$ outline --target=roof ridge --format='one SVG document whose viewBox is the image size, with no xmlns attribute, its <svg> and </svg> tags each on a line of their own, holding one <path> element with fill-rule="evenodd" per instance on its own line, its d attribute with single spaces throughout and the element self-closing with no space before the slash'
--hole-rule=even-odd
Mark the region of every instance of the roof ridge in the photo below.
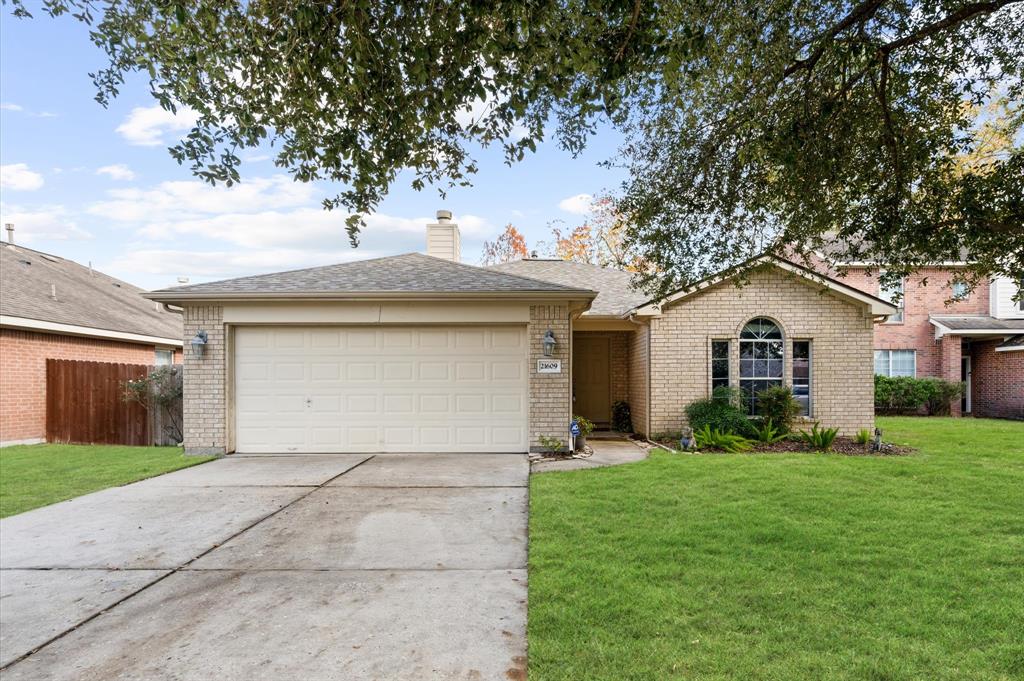
<svg viewBox="0 0 1024 681">
<path fill-rule="evenodd" d="M 454 264 L 466 267 L 492 275 L 497 274 L 501 276 L 513 278 L 546 285 L 554 285 L 566 289 L 583 291 L 592 290 L 594 289 L 584 289 L 576 287 L 572 287 L 542 279 L 506 272 L 494 272 L 491 270 L 498 265 L 487 266 L 471 265 L 467 263 L 453 262 Z M 428 255 L 424 257 L 429 257 L 441 260 L 445 259 Z"/>
</svg>

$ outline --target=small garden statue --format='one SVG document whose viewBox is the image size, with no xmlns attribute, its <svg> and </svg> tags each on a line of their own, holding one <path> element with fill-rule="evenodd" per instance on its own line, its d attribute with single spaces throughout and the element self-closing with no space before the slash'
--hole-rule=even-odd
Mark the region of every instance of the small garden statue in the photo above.
<svg viewBox="0 0 1024 681">
<path fill-rule="evenodd" d="M 695 445 L 695 442 L 692 428 L 687 426 L 682 429 L 680 444 L 681 451 L 688 451 L 693 449 Z"/>
<path fill-rule="evenodd" d="M 882 432 L 880 428 L 876 427 L 874 431 L 874 438 L 872 444 L 872 451 L 879 452 L 882 448 L 882 443 L 881 439 L 882 435 Z"/>
</svg>

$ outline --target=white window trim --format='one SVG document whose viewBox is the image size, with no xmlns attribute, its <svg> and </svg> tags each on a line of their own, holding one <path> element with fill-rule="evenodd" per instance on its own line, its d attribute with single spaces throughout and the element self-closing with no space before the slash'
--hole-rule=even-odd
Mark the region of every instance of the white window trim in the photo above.
<svg viewBox="0 0 1024 681">
<path fill-rule="evenodd" d="M 917 352 L 916 349 L 876 349 L 875 352 L 884 352 L 888 353 L 888 374 L 879 374 L 889 377 L 894 377 L 892 371 L 892 352 L 911 352 L 913 359 L 913 373 L 910 377 L 916 378 L 916 372 L 917 368 L 916 359 Z"/>
</svg>

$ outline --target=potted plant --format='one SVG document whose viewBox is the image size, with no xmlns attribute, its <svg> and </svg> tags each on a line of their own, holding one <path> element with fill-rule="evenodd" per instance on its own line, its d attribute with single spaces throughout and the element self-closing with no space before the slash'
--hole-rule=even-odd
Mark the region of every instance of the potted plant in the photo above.
<svg viewBox="0 0 1024 681">
<path fill-rule="evenodd" d="M 594 424 L 582 416 L 576 415 L 573 419 L 579 428 L 580 432 L 575 441 L 575 450 L 583 450 L 586 446 L 586 439 L 589 434 L 593 432 L 594 428 Z"/>
</svg>

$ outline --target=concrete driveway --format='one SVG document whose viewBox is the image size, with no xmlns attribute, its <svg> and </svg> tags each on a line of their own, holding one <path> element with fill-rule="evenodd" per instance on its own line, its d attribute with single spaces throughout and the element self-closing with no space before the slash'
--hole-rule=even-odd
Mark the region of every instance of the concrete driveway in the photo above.
<svg viewBox="0 0 1024 681">
<path fill-rule="evenodd" d="M 295 679 L 523 679 L 526 675 L 527 458 L 519 455 L 286 455 L 278 456 L 234 456 L 123 487 L 102 491 L 0 521 L 0 666 L 4 681 L 52 679 L 101 680 L 123 679 L 228 680 Z"/>
</svg>

